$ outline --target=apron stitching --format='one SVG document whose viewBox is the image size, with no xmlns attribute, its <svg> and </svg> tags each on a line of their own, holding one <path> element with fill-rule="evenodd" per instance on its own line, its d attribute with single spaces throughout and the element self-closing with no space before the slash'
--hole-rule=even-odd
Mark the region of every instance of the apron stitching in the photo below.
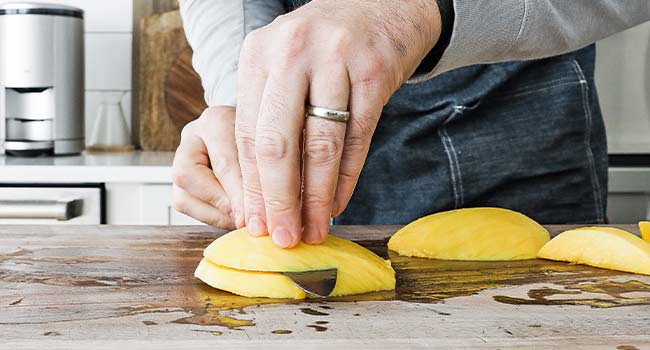
<svg viewBox="0 0 650 350">
<path fill-rule="evenodd" d="M 451 138 L 448 134 L 446 128 L 443 128 L 442 131 L 446 138 L 450 146 L 451 150 L 451 154 L 453 155 L 454 163 L 453 163 L 456 173 L 456 178 L 458 190 L 458 195 L 459 199 L 458 199 L 456 207 L 458 208 L 464 206 L 464 191 L 462 183 L 462 177 L 456 150 L 455 149 L 453 142 Z"/>
<path fill-rule="evenodd" d="M 596 209 L 597 218 L 600 223 L 604 221 L 600 184 L 597 178 L 595 163 L 590 140 L 592 129 L 592 114 L 588 102 L 589 86 L 582 70 L 579 64 L 576 60 L 573 60 L 573 67 L 580 80 L 580 82 L 582 93 L 582 101 L 585 114 L 585 120 L 586 124 L 585 137 L 584 141 L 589 164 L 592 187 Z"/>
<path fill-rule="evenodd" d="M 446 130 L 445 125 L 464 111 L 465 107 L 463 106 L 454 106 L 454 112 L 444 121 L 443 125 L 438 130 L 438 134 L 441 139 L 446 154 L 449 162 L 450 173 L 453 193 L 454 194 L 455 208 L 460 208 L 464 202 L 464 197 L 461 179 L 461 176 L 459 164 L 454 145 L 449 135 Z"/>
</svg>

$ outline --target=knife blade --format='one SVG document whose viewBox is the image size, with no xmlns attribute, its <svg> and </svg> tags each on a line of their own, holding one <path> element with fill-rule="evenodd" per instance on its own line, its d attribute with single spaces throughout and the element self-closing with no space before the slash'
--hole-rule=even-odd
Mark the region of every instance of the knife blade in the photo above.
<svg viewBox="0 0 650 350">
<path fill-rule="evenodd" d="M 337 279 L 337 271 L 336 267 L 331 269 L 317 270 L 312 271 L 290 272 L 283 272 L 283 274 L 289 278 L 299 288 L 307 293 L 315 296 L 324 298 L 330 296 L 335 287 Z"/>
</svg>

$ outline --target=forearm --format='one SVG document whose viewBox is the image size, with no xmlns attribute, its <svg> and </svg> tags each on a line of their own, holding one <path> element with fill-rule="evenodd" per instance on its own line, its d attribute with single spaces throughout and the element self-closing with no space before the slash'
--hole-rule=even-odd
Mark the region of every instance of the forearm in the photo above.
<svg viewBox="0 0 650 350">
<path fill-rule="evenodd" d="M 180 9 L 187 38 L 194 51 L 193 60 L 193 67 L 200 74 L 205 93 L 205 98 L 208 106 L 235 106 L 237 91 L 237 70 L 240 50 L 245 36 L 251 31 L 269 23 L 276 17 L 285 11 L 281 0 L 180 0 Z"/>
<path fill-rule="evenodd" d="M 445 49 L 438 62 L 426 73 L 415 78 L 417 82 L 453 69 L 473 65 L 518 60 L 529 60 L 557 55 L 578 49 L 606 37 L 646 21 L 650 20 L 650 2 L 646 0 L 569 0 L 454 0 L 455 15 L 453 32 L 449 45 Z"/>
</svg>

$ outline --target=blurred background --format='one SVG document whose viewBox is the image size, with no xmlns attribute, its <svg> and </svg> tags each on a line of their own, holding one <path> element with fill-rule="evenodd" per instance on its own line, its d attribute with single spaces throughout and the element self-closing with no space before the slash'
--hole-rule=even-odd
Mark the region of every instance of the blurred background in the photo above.
<svg viewBox="0 0 650 350">
<path fill-rule="evenodd" d="M 67 102 L 72 110 L 79 109 L 78 115 L 67 121 L 52 120 L 53 131 L 47 130 L 47 137 L 33 136 L 34 143 L 13 143 L 17 154 L 0 156 L 0 223 L 37 223 L 183 224 L 196 222 L 171 208 L 171 163 L 182 125 L 198 116 L 205 106 L 199 78 L 191 67 L 191 50 L 185 39 L 176 0 L 39 0 L 38 3 L 67 5 L 83 10 L 83 20 L 80 25 L 83 66 L 65 68 L 70 62 L 50 61 L 44 69 L 56 72 L 71 70 L 84 83 L 70 84 L 64 78 L 46 86 L 10 86 L 24 98 L 46 98 L 45 93 L 49 88 L 55 95 L 54 110 L 64 89 L 79 89 L 83 98 L 70 98 Z M 612 223 L 630 223 L 650 218 L 650 24 L 645 24 L 598 42 L 597 81 L 608 133 L 610 160 L 610 203 L 608 217 Z M 85 151 L 80 154 L 72 148 L 60 152 L 67 156 L 55 156 L 57 140 L 48 140 L 49 135 L 65 131 L 61 125 L 83 126 L 74 137 Z M 13 42 L 18 32 L 30 31 L 34 24 L 17 24 L 6 19 L 0 25 L 5 43 Z M 19 118 L 4 127 L 9 130 L 19 124 L 18 135 L 35 135 L 43 125 Z M 70 40 L 54 19 L 54 36 L 50 49 L 56 54 L 58 45 Z M 44 146 L 33 154 L 25 154 L 20 147 L 34 147 L 52 141 L 55 147 Z M 79 18 L 65 18 L 72 23 Z M 0 6 L 10 1 L 0 0 Z M 40 125 L 32 128 L 25 125 Z"/>
</svg>

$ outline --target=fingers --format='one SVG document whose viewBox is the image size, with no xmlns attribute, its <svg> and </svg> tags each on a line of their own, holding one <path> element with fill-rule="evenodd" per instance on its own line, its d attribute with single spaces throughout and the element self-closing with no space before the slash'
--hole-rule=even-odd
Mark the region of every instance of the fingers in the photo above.
<svg viewBox="0 0 650 350">
<path fill-rule="evenodd" d="M 237 228 L 245 226 L 244 213 L 244 206 L 242 177 L 238 161 L 234 129 L 235 127 L 235 113 L 234 108 L 228 108 L 224 111 L 217 112 L 212 108 L 208 108 L 201 118 L 205 119 L 204 124 L 199 131 L 206 146 L 210 161 L 210 165 L 215 176 L 225 192 L 230 202 L 231 210 L 230 215 Z"/>
<path fill-rule="evenodd" d="M 228 229 L 234 229 L 235 225 L 230 216 L 226 214 L 214 207 L 196 198 L 174 184 L 173 188 L 174 208 L 179 212 L 190 216 L 200 221 L 212 226 Z"/>
<path fill-rule="evenodd" d="M 346 124 L 339 122 L 308 116 L 306 120 L 304 145 L 303 186 L 303 197 L 302 218 L 304 226 L 302 239 L 307 243 L 314 244 L 321 243 L 326 239 L 329 228 L 329 220 L 332 215 L 332 208 L 337 182 L 346 129 Z M 349 80 L 347 70 L 341 66 L 329 66 L 322 69 L 314 74 L 310 87 L 309 100 L 311 105 L 339 110 L 348 110 L 349 88 Z"/>
<path fill-rule="evenodd" d="M 333 216 L 335 217 L 341 214 L 347 206 L 349 202 L 362 170 L 371 143 L 371 139 L 381 114 L 384 103 L 382 99 L 382 94 L 379 93 L 369 85 L 361 84 L 353 84 L 351 88 L 350 100 L 349 104 L 351 117 L 347 125 L 345 140 L 345 145 L 341 159 L 336 191 L 333 208 Z"/>
<path fill-rule="evenodd" d="M 260 106 L 255 142 L 257 164 L 259 171 L 261 188 L 263 190 L 268 228 L 274 243 L 281 247 L 293 247 L 300 241 L 302 228 L 300 216 L 301 197 L 300 144 L 304 122 L 304 104 L 307 92 L 307 77 L 299 70 L 295 70 L 291 73 L 278 70 L 268 76 Z"/>
<path fill-rule="evenodd" d="M 199 200 L 205 202 L 220 211 L 229 214 L 231 210 L 230 202 L 222 187 L 209 167 L 209 161 L 206 148 L 201 139 L 190 129 L 194 126 L 190 125 L 185 130 L 173 162 L 173 170 L 174 184 L 178 187 Z"/>
<path fill-rule="evenodd" d="M 238 74 L 239 81 L 235 128 L 235 135 L 242 178 L 245 221 L 250 235 L 259 236 L 267 234 L 266 215 L 264 200 L 260 183 L 255 150 L 256 128 L 260 103 L 266 80 L 266 73 L 260 68 L 255 60 L 258 56 L 251 53 L 247 53 L 248 47 L 254 47 L 253 32 L 247 36 L 246 46 L 242 49 Z"/>
</svg>

